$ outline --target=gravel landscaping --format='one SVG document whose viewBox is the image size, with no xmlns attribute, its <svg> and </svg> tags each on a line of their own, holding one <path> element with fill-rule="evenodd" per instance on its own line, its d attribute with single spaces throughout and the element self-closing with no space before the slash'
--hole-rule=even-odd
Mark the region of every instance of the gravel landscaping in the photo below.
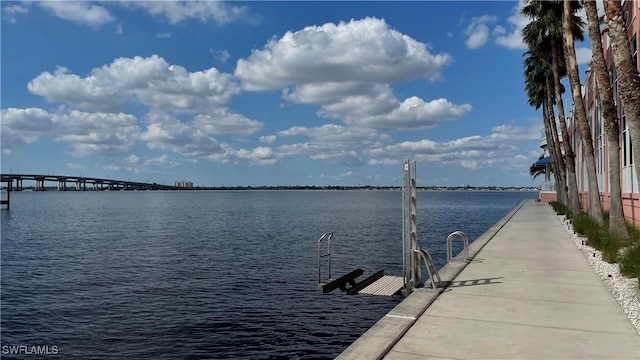
<svg viewBox="0 0 640 360">
<path fill-rule="evenodd" d="M 576 245 L 602 280 L 610 292 L 619 304 L 640 335 L 640 291 L 638 285 L 638 279 L 627 278 L 620 274 L 618 264 L 611 264 L 602 260 L 602 256 L 600 251 L 586 245 L 586 238 L 579 235 L 574 232 L 570 221 L 567 220 L 565 216 L 558 216 L 567 231 L 572 237 Z"/>
</svg>

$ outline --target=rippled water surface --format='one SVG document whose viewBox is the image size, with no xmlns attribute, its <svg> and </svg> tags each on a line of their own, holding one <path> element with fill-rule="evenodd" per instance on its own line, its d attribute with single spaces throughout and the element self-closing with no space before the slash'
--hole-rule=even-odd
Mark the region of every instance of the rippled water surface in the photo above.
<svg viewBox="0 0 640 360">
<path fill-rule="evenodd" d="M 327 359 L 335 357 L 399 302 L 401 297 L 390 298 L 343 295 L 338 291 L 324 296 L 317 286 L 317 240 L 323 232 L 335 232 L 333 244 L 333 275 L 339 275 L 361 267 L 366 274 L 385 269 L 387 274 L 401 275 L 401 191 L 313 191 L 122 192 L 12 192 L 11 211 L 1 210 L 1 345 L 55 346 L 60 359 L 168 359 L 231 358 L 264 359 L 270 358 Z M 444 263 L 446 235 L 454 230 L 465 231 L 473 241 L 520 202 L 536 195 L 531 192 L 422 191 L 418 192 L 419 240 L 429 249 L 440 267 Z M 3 352 L 2 358 L 12 358 Z"/>
</svg>

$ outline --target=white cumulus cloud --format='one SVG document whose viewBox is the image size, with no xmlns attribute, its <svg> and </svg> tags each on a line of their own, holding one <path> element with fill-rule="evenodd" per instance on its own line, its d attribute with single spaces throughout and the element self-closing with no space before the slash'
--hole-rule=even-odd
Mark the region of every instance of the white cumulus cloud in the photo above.
<svg viewBox="0 0 640 360">
<path fill-rule="evenodd" d="M 55 141 L 61 141 L 70 143 L 73 150 L 71 155 L 78 157 L 94 155 L 110 156 L 128 151 L 136 141 L 140 131 L 135 116 L 122 113 L 89 113 L 76 110 L 52 114 L 42 109 L 36 108 L 20 109 L 10 108 L 2 110 L 2 147 L 5 152 L 11 151 L 14 147 L 30 143 L 42 137 L 47 137 Z"/>
<path fill-rule="evenodd" d="M 243 6 L 236 6 L 220 1 L 205 1 L 192 0 L 188 1 L 117 1 L 112 3 L 115 4 L 142 10 L 152 15 L 166 19 L 169 23 L 174 24 L 191 19 L 195 19 L 204 22 L 211 20 L 220 24 L 226 24 L 241 18 L 246 15 L 247 8 Z"/>
<path fill-rule="evenodd" d="M 200 158 L 223 151 L 220 144 L 217 140 L 209 136 L 202 131 L 194 128 L 188 124 L 182 122 L 174 117 L 164 114 L 152 113 L 147 116 L 148 125 L 146 131 L 142 132 L 140 136 L 141 140 L 146 142 L 149 149 L 165 150 L 167 149 L 187 157 L 196 158 Z"/>
<path fill-rule="evenodd" d="M 179 165 L 178 163 L 170 159 L 167 154 L 163 154 L 156 157 L 141 157 L 133 154 L 118 160 L 118 162 L 110 163 L 102 168 L 109 171 L 125 171 L 132 174 L 149 173 L 153 173 L 159 171 L 156 169 L 167 169 L 175 167 Z"/>
<path fill-rule="evenodd" d="M 239 60 L 234 74 L 241 79 L 244 87 L 249 90 L 262 90 L 283 88 L 291 85 L 347 81 L 384 82 L 410 81 L 418 77 L 433 78 L 440 76 L 441 68 L 451 63 L 451 56 L 447 54 L 431 54 L 427 46 L 389 27 L 384 20 L 373 18 L 336 23 L 328 23 L 321 26 L 310 26 L 295 32 L 289 31 L 280 38 L 272 38 L 263 49 L 254 50 L 248 58 Z"/>
<path fill-rule="evenodd" d="M 522 31 L 529 22 L 527 18 L 520 13 L 520 11 L 523 5 L 523 1 L 519 0 L 518 5 L 513 8 L 513 12 L 511 16 L 506 19 L 509 24 L 509 28 L 508 30 L 502 26 L 498 25 L 494 30 L 495 39 L 495 43 L 508 49 L 525 50 L 526 46 L 523 41 L 522 36 Z"/>
<path fill-rule="evenodd" d="M 72 155 L 78 157 L 97 155 L 116 155 L 130 150 L 137 139 L 140 129 L 137 125 L 137 120 L 135 116 L 122 113 L 88 113 L 74 110 L 68 113 L 52 115 L 52 121 L 54 129 L 53 136 L 56 141 L 63 141 L 71 143 L 74 150 Z"/>
<path fill-rule="evenodd" d="M 389 113 L 368 117 L 347 117 L 345 121 L 348 125 L 366 127 L 384 130 L 403 130 L 425 128 L 430 128 L 441 122 L 459 119 L 467 113 L 473 108 L 469 104 L 455 105 L 443 98 L 427 102 L 415 96 L 407 99 L 401 103 Z"/>
<path fill-rule="evenodd" d="M 215 51 L 212 49 L 210 49 L 210 52 L 213 57 L 217 59 L 222 63 L 225 64 L 230 57 L 230 54 L 228 50 L 226 49 L 219 51 Z"/>
<path fill-rule="evenodd" d="M 217 109 L 207 114 L 201 114 L 194 117 L 193 123 L 195 128 L 201 130 L 207 134 L 239 134 L 248 135 L 261 131 L 263 124 L 257 121 L 248 119 L 241 115 L 229 112 L 225 109 Z"/>
<path fill-rule="evenodd" d="M 592 49 L 589 47 L 577 47 L 575 48 L 576 54 L 576 56 L 578 64 L 587 64 L 592 58 Z"/>
<path fill-rule="evenodd" d="M 0 136 L 2 151 L 5 153 L 11 153 L 14 148 L 37 141 L 39 137 L 51 130 L 53 126 L 51 119 L 51 114 L 42 109 L 36 108 L 19 109 L 15 108 L 4 109 L 0 112 L 1 124 Z"/>
<path fill-rule="evenodd" d="M 41 109 L 3 109 L 2 146 L 5 152 L 43 137 L 71 144 L 73 156 L 97 155 L 116 156 L 128 151 L 138 142 L 146 144 L 148 148 L 155 150 L 169 150 L 192 160 L 206 159 L 217 161 L 216 155 L 221 155 L 222 161 L 246 159 L 230 145 L 221 143 L 214 135 L 231 134 L 246 136 L 259 132 L 263 127 L 262 123 L 231 111 L 226 103 L 241 90 L 237 82 L 231 74 L 220 72 L 214 68 L 190 72 L 181 66 L 168 63 L 156 54 L 149 57 L 117 58 L 112 63 L 92 69 L 86 77 L 75 74 L 65 67 L 58 67 L 53 73 L 45 71 L 28 83 L 28 90 L 52 102 L 65 104 L 54 114 Z M 123 113 L 128 104 L 147 106 L 142 110 L 141 123 L 147 127 L 141 130 L 137 117 Z"/>
<path fill-rule="evenodd" d="M 259 90 L 282 89 L 284 99 L 294 103 L 319 104 L 318 116 L 340 120 L 349 125 L 384 130 L 406 130 L 433 127 L 439 122 L 459 118 L 472 109 L 469 104 L 455 105 L 445 99 L 426 101 L 414 96 L 401 100 L 396 98 L 391 87 L 391 83 L 413 81 L 417 79 L 436 79 L 441 77 L 443 68 L 452 62 L 451 56 L 445 53 L 431 54 L 429 46 L 391 28 L 383 19 L 367 18 L 337 23 L 328 23 L 321 26 L 310 26 L 298 31 L 289 31 L 280 38 L 273 38 L 261 49 L 254 50 L 248 58 L 239 60 L 234 73 L 241 81 L 242 86 L 248 90 Z"/>
<path fill-rule="evenodd" d="M 273 144 L 277 140 L 277 136 L 275 135 L 267 135 L 265 136 L 260 136 L 259 140 L 261 143 L 268 144 Z"/>
<path fill-rule="evenodd" d="M 56 16 L 62 19 L 78 23 L 83 25 L 96 26 L 96 27 L 114 20 L 114 18 L 111 14 L 105 7 L 84 1 L 42 1 L 38 3 L 40 7 L 50 12 Z"/>
<path fill-rule="evenodd" d="M 489 28 L 487 24 L 495 22 L 498 19 L 494 16 L 485 15 L 481 17 L 474 17 L 465 32 L 468 37 L 465 43 L 468 48 L 475 49 L 479 48 L 485 45 L 489 37 Z"/>
<path fill-rule="evenodd" d="M 3 18 L 10 23 L 16 23 L 17 21 L 17 15 L 24 15 L 28 13 L 28 7 L 17 4 L 13 4 L 11 5 L 3 6 L 2 8 Z"/>
<path fill-rule="evenodd" d="M 446 166 L 454 166 L 473 169 L 501 164 L 505 167 L 513 168 L 516 160 L 521 168 L 531 158 L 529 153 L 518 153 L 517 143 L 524 143 L 539 140 L 540 126 L 520 127 L 512 125 L 501 125 L 493 128 L 491 134 L 487 136 L 476 135 L 463 137 L 447 141 L 435 141 L 428 139 L 424 139 L 416 141 L 407 141 L 371 149 L 364 152 L 371 157 L 368 161 L 369 165 L 392 164 L 397 164 L 398 160 L 409 157 L 421 161 L 440 164 Z"/>
<path fill-rule="evenodd" d="M 231 97 L 239 92 L 239 88 L 230 74 L 222 73 L 213 67 L 202 71 L 189 72 L 183 67 L 170 64 L 156 54 L 149 57 L 117 58 L 110 64 L 92 70 L 88 76 L 84 77 L 71 73 L 68 68 L 58 67 L 53 74 L 45 71 L 28 83 L 28 88 L 32 93 L 40 95 L 50 101 L 63 102 L 82 109 L 89 110 L 119 112 L 128 101 L 136 100 L 154 109 L 160 108 L 169 111 L 195 112 L 216 105 L 226 104 Z"/>
</svg>

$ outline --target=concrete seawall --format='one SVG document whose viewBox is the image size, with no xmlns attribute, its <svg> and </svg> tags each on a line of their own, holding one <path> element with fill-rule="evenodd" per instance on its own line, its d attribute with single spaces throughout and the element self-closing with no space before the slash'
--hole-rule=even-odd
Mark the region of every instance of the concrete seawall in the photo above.
<svg viewBox="0 0 640 360">
<path fill-rule="evenodd" d="M 469 264 L 453 262 L 446 265 L 440 270 L 441 280 L 452 281 L 452 285 L 443 291 L 416 291 L 401 302 L 341 354 L 338 359 L 509 358 L 593 358 L 640 359 L 640 336 L 579 251 L 549 205 L 532 201 L 524 201 L 470 245 L 470 253 L 473 260 Z"/>
</svg>

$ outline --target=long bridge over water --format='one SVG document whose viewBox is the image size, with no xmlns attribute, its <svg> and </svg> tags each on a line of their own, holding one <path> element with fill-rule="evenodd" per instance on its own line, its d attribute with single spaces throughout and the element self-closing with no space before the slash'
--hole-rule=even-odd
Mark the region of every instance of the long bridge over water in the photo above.
<svg viewBox="0 0 640 360">
<path fill-rule="evenodd" d="M 170 185 L 110 179 L 67 175 L 51 175 L 29 174 L 0 174 L 2 183 L 6 183 L 9 191 L 20 191 L 25 189 L 24 180 L 30 181 L 34 181 L 34 186 L 31 188 L 35 191 L 43 191 L 49 188 L 53 187 L 57 190 L 62 191 L 72 190 L 79 191 L 90 191 L 110 190 L 114 191 L 127 190 L 178 190 L 183 188 Z M 46 183 L 54 183 L 47 187 Z"/>
</svg>

